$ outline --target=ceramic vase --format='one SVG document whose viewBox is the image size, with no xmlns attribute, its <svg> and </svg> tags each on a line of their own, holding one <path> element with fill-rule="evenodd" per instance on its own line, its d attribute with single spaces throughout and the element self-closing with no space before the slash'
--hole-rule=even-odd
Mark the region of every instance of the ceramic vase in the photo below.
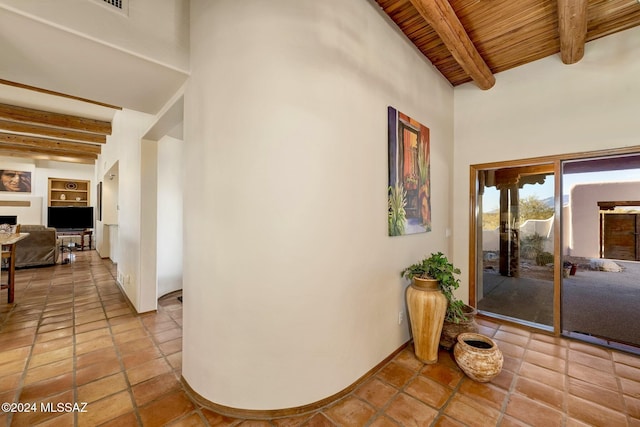
<svg viewBox="0 0 640 427">
<path fill-rule="evenodd" d="M 430 279 L 426 279 L 414 278 L 413 283 L 407 288 L 406 295 L 407 304 L 414 344 L 416 357 L 424 363 L 429 364 L 437 363 L 438 358 L 438 351 L 440 336 L 442 331 L 443 323 L 448 303 L 446 298 L 439 288 L 438 281 Z"/>
<path fill-rule="evenodd" d="M 445 320 L 440 340 L 440 346 L 445 349 L 449 350 L 456 344 L 458 335 L 462 333 L 469 332 L 477 333 L 479 329 L 475 319 L 477 313 L 476 309 L 468 305 L 464 305 L 463 310 L 466 320 L 456 323 Z"/>
<path fill-rule="evenodd" d="M 457 342 L 454 347 L 454 357 L 456 362 L 466 375 L 475 381 L 482 382 L 489 382 L 498 375 L 501 371 L 503 363 L 503 357 L 502 353 L 495 342 L 488 337 L 477 333 L 461 333 L 457 338 Z"/>
</svg>

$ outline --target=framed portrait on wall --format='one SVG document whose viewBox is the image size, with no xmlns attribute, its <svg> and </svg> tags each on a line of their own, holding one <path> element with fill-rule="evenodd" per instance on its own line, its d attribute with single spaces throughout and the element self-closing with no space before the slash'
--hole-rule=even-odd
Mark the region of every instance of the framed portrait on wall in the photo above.
<svg viewBox="0 0 640 427">
<path fill-rule="evenodd" d="M 0 169 L 0 191 L 4 192 L 21 193 L 32 193 L 32 172 L 23 170 L 11 169 L 7 167 L 7 168 Z"/>
</svg>

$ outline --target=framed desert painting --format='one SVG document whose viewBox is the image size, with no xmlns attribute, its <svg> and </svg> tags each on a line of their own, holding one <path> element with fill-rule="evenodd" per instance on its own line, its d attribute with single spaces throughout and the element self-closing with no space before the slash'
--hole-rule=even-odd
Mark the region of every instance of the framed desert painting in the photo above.
<svg viewBox="0 0 640 427">
<path fill-rule="evenodd" d="M 430 174 L 430 149 L 429 128 L 392 107 L 388 107 L 388 231 L 390 236 L 420 233 L 431 231 Z"/>
</svg>

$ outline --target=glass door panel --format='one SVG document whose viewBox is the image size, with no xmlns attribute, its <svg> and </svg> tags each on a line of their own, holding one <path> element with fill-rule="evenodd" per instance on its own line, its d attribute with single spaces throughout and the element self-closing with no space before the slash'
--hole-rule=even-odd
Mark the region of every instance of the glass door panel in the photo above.
<svg viewBox="0 0 640 427">
<path fill-rule="evenodd" d="M 569 336 L 638 353 L 640 346 L 640 329 L 634 321 L 640 301 L 640 182 L 640 155 L 636 154 L 567 161 L 562 164 L 562 185 L 566 200 L 563 210 L 563 259 L 565 264 L 573 268 L 562 280 L 562 333 Z"/>
<path fill-rule="evenodd" d="M 479 171 L 479 185 L 477 229 L 478 251 L 481 255 L 481 268 L 477 268 L 476 289 L 477 309 L 489 315 L 504 318 L 546 329 L 554 328 L 554 246 L 555 182 L 552 164 L 546 164 Z"/>
</svg>

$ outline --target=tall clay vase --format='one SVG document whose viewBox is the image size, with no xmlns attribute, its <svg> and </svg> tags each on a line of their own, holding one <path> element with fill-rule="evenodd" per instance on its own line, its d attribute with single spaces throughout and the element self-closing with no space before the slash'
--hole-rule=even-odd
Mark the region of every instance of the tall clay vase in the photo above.
<svg viewBox="0 0 640 427">
<path fill-rule="evenodd" d="M 423 279 L 415 277 L 413 282 L 407 289 L 406 294 L 407 304 L 414 344 L 416 357 L 424 363 L 429 364 L 437 363 L 438 357 L 438 351 L 440 336 L 442 331 L 443 323 L 448 303 L 447 299 L 440 290 L 438 285 L 438 281 L 430 279 Z"/>
</svg>

